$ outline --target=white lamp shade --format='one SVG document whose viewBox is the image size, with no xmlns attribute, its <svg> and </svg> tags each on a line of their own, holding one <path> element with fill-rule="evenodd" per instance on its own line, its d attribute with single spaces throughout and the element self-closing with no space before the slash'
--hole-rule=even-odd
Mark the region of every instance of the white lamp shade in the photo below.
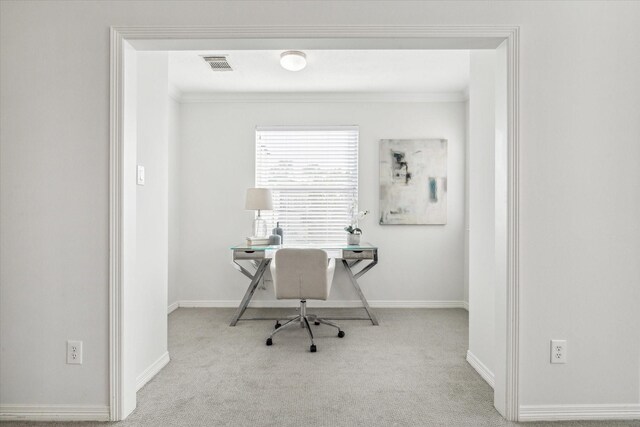
<svg viewBox="0 0 640 427">
<path fill-rule="evenodd" d="M 272 197 L 271 190 L 264 188 L 248 188 L 246 194 L 246 199 L 245 210 L 273 210 Z"/>
</svg>

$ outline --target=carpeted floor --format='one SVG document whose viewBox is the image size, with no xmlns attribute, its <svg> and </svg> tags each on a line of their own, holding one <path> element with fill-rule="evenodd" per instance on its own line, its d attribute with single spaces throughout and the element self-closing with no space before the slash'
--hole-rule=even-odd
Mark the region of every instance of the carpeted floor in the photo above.
<svg viewBox="0 0 640 427">
<path fill-rule="evenodd" d="M 276 335 L 273 346 L 267 347 L 264 342 L 274 323 L 270 321 L 245 321 L 232 328 L 227 325 L 233 309 L 183 309 L 171 313 L 169 320 L 169 346 L 171 362 L 138 393 L 138 407 L 126 421 L 112 424 L 120 426 L 380 426 L 510 426 L 515 424 L 504 421 L 493 407 L 493 391 L 465 361 L 468 331 L 468 314 L 461 309 L 377 309 L 381 326 L 375 327 L 365 321 L 341 321 L 347 337 L 339 339 L 334 328 L 326 326 L 314 327 L 318 352 L 310 354 L 306 331 L 296 327 Z M 527 423 L 526 426 L 637 426 L 638 422 L 569 422 L 565 423 Z M 275 315 L 283 310 L 253 309 L 246 314 Z M 336 310 L 308 310 L 325 314 Z M 27 423 L 7 423 L 16 426 L 31 425 Z M 74 425 L 93 425 L 87 422 Z"/>
</svg>

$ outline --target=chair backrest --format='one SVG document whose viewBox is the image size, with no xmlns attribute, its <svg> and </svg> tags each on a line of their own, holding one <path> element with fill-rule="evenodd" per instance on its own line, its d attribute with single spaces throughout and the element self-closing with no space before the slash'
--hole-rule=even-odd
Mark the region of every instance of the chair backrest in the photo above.
<svg viewBox="0 0 640 427">
<path fill-rule="evenodd" d="M 285 248 L 277 251 L 271 266 L 271 271 L 277 299 L 312 299 L 327 300 L 330 290 L 334 267 L 333 260 L 329 264 L 327 252 L 320 249 L 303 249 Z"/>
</svg>

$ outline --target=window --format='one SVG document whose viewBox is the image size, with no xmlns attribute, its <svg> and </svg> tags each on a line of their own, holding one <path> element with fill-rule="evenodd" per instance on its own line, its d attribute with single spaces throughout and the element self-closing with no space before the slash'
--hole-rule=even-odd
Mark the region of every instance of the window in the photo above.
<svg viewBox="0 0 640 427">
<path fill-rule="evenodd" d="M 353 207 L 357 206 L 358 184 L 358 126 L 342 126 L 338 127 L 257 127 L 256 132 L 256 187 L 272 189 L 274 211 L 262 213 L 270 228 L 279 222 L 284 232 L 284 243 L 345 243 L 344 227 L 349 225 Z"/>
</svg>

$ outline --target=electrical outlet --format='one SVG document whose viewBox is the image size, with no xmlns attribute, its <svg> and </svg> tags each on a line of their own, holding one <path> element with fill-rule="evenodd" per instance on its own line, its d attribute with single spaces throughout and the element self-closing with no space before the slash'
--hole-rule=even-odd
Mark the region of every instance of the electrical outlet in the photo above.
<svg viewBox="0 0 640 427">
<path fill-rule="evenodd" d="M 68 340 L 67 343 L 67 364 L 82 364 L 82 341 L 76 341 Z"/>
<path fill-rule="evenodd" d="M 550 358 L 551 358 L 550 362 L 553 364 L 563 364 L 567 362 L 567 340 L 551 340 Z"/>
</svg>

